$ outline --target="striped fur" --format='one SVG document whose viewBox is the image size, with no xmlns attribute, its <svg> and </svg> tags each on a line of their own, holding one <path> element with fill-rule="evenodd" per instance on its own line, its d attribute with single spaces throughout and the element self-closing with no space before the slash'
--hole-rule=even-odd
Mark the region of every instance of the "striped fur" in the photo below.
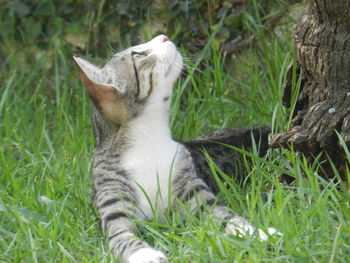
<svg viewBox="0 0 350 263">
<path fill-rule="evenodd" d="M 199 174 L 192 156 L 188 148 L 183 144 L 173 140 L 168 123 L 170 102 L 173 84 L 180 72 L 182 65 L 182 59 L 175 47 L 165 36 L 161 35 L 149 42 L 126 50 L 115 55 L 104 67 L 100 68 L 80 58 L 75 58 L 88 93 L 94 104 L 93 120 L 96 148 L 94 153 L 93 180 L 95 191 L 95 204 L 100 214 L 103 232 L 108 236 L 110 249 L 116 257 L 122 257 L 126 263 L 151 263 L 168 262 L 164 254 L 151 248 L 148 244 L 136 237 L 132 220 L 134 218 L 145 220 L 152 218 L 155 214 L 162 215 L 170 203 L 174 209 L 178 209 L 176 205 L 179 200 L 187 205 L 193 213 L 198 213 L 204 205 L 212 208 L 212 214 L 226 222 L 233 222 L 226 225 L 226 230 L 237 235 L 246 234 L 252 235 L 255 230 L 246 220 L 230 212 L 227 207 L 216 203 L 216 197 Z M 258 229 L 259 238 L 266 239 L 267 235 Z M 269 229 L 270 234 L 277 231 Z"/>
</svg>

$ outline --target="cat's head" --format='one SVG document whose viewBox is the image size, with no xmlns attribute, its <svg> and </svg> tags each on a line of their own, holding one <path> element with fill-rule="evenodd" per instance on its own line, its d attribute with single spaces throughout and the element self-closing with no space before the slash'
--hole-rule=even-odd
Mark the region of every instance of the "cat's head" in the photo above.
<svg viewBox="0 0 350 263">
<path fill-rule="evenodd" d="M 113 122 L 122 125 L 136 116 L 147 107 L 156 107 L 169 104 L 172 92 L 172 87 L 174 82 L 178 77 L 182 67 L 182 58 L 175 46 L 166 36 L 160 35 L 146 43 L 129 48 L 116 54 L 101 68 L 83 59 L 76 57 L 74 59 L 79 69 L 81 77 L 88 93 L 96 108 L 104 117 Z"/>
</svg>

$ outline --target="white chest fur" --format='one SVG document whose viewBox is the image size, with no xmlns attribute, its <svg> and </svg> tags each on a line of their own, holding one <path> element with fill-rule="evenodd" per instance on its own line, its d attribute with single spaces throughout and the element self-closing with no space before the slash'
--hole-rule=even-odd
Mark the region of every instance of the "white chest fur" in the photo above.
<svg viewBox="0 0 350 263">
<path fill-rule="evenodd" d="M 122 161 L 123 165 L 133 180 L 134 186 L 137 191 L 137 197 L 139 201 L 138 207 L 140 210 L 138 214 L 143 217 L 152 218 L 155 213 L 163 213 L 164 209 L 168 206 L 170 192 L 170 188 L 171 177 L 174 172 L 178 143 L 171 138 L 166 116 L 159 116 L 159 111 L 157 113 L 150 110 L 131 124 L 130 131 L 130 146 L 122 156 Z"/>
</svg>

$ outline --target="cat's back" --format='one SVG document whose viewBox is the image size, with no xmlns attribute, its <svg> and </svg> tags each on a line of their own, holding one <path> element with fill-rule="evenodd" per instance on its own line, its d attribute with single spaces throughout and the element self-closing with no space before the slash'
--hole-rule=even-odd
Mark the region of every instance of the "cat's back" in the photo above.
<svg viewBox="0 0 350 263">
<path fill-rule="evenodd" d="M 253 143 L 254 141 L 260 156 L 266 154 L 268 147 L 268 135 L 271 130 L 269 126 L 260 126 L 262 127 L 246 128 L 226 128 L 218 130 L 199 136 L 192 140 L 183 143 L 190 153 L 194 162 L 198 176 L 202 178 L 210 187 L 215 192 L 219 191 L 216 181 L 211 171 L 206 157 L 204 153 L 205 151 L 218 167 L 227 175 L 235 177 L 237 182 L 244 180 L 247 171 L 244 165 L 243 157 L 242 153 L 229 146 L 241 148 L 249 152 L 254 147 Z"/>
</svg>

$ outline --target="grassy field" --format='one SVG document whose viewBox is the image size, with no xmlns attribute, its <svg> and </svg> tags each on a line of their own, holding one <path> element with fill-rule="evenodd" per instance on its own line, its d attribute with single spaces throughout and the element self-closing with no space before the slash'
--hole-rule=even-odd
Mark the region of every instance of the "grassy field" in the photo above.
<svg viewBox="0 0 350 263">
<path fill-rule="evenodd" d="M 21 61 L 11 52 L 5 59 L 7 69 L 1 72 L 0 103 L 0 262 L 115 262 L 100 230 L 97 212 L 92 204 L 91 159 L 94 143 L 90 120 L 91 106 L 78 77 L 72 59 L 65 50 L 57 49 L 52 54 L 53 67 L 47 70 L 47 57 L 36 58 L 29 70 L 22 70 Z M 247 152 L 247 158 L 253 159 L 249 169 L 250 184 L 238 186 L 233 180 L 227 178 L 228 190 L 223 187 L 220 195 L 235 212 L 251 220 L 253 224 L 264 229 L 272 225 L 283 233 L 283 239 L 274 239 L 264 242 L 249 238 L 242 238 L 228 235 L 214 223 L 211 217 L 194 218 L 190 213 L 185 217 L 175 214 L 161 222 L 137 222 L 142 237 L 155 247 L 167 253 L 171 262 L 215 263 L 232 262 L 350 262 L 350 220 L 349 193 L 345 182 L 339 183 L 324 180 L 318 176 L 318 163 L 309 164 L 303 157 L 294 152 L 285 150 L 273 150 L 263 159 Z M 214 48 L 210 36 L 205 48 L 194 57 L 182 50 L 185 57 L 187 75 L 178 81 L 174 88 L 171 123 L 174 137 L 186 140 L 207 131 L 223 127 L 238 127 L 268 124 L 272 126 L 275 133 L 288 127 L 289 113 L 281 105 L 282 85 L 287 67 L 293 60 L 291 34 L 292 21 L 286 20 L 286 27 L 280 30 L 283 34 L 266 37 L 260 28 L 252 28 L 251 32 L 257 36 L 258 44 L 233 59 L 225 57 Z M 277 178 L 282 172 L 296 177 L 296 183 L 292 185 L 281 185 Z M 295 90 L 299 86 L 296 79 Z M 217 174 L 213 164 L 213 174 Z"/>
</svg>

